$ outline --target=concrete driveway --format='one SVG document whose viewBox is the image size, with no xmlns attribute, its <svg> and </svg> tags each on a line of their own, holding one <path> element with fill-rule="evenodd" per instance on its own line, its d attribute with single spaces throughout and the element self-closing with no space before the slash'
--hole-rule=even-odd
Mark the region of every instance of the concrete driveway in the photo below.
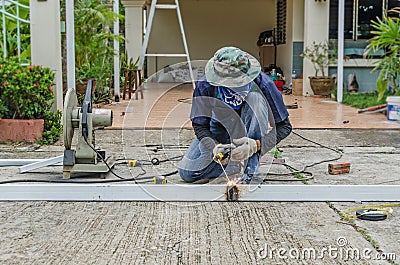
<svg viewBox="0 0 400 265">
<path fill-rule="evenodd" d="M 377 222 L 358 220 L 346 220 L 342 218 L 343 211 L 348 208 L 370 204 L 366 202 L 331 203 L 325 202 L 220 202 L 194 203 L 139 202 L 0 202 L 0 264 L 234 264 L 391 264 L 400 262 L 400 208 L 393 208 L 393 214 L 383 221 Z M 400 184 L 400 135 L 397 130 L 295 130 L 301 135 L 333 148 L 340 148 L 345 153 L 340 161 L 350 161 L 352 166 L 350 174 L 342 175 L 328 175 L 326 162 L 312 168 L 314 178 L 306 184 L 380 184 L 385 185 Z M 97 132 L 95 141 L 115 157 L 132 157 L 143 159 L 181 154 L 193 138 L 192 130 L 178 130 L 152 131 L 132 130 L 106 130 Z M 287 163 L 297 167 L 334 156 L 333 152 L 305 141 L 295 135 L 291 135 L 279 145 Z M 0 158 L 47 158 L 62 154 L 63 146 L 59 145 L 45 147 L 0 145 Z M 61 167 L 50 167 L 37 170 L 20 176 L 17 167 L 2 167 L 0 171 L 0 179 L 62 179 Z M 147 173 L 172 171 L 177 164 L 165 163 L 157 167 L 146 166 Z M 127 176 L 140 172 L 139 168 L 130 170 L 124 166 L 116 166 L 116 172 Z M 270 181 L 266 185 L 283 184 L 299 184 L 299 182 Z M 272 165 L 271 171 L 284 171 L 281 165 Z M 178 176 L 172 176 L 169 183 L 181 183 Z M 384 259 L 395 258 L 390 263 Z"/>
</svg>

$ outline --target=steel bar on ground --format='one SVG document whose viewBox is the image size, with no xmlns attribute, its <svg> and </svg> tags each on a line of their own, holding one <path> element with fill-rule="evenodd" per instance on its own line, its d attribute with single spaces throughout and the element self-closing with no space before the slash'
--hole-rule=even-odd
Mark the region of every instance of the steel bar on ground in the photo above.
<svg viewBox="0 0 400 265">
<path fill-rule="evenodd" d="M 24 173 L 32 170 L 48 166 L 57 164 L 61 162 L 63 162 L 63 155 L 55 157 L 47 159 L 37 162 L 26 165 L 23 166 L 19 168 L 20 173 Z"/>
<path fill-rule="evenodd" d="M 22 166 L 38 162 L 42 162 L 48 159 L 0 159 L 0 167 L 11 166 Z M 57 165 L 59 165 L 58 163 Z M 60 165 L 62 165 L 61 163 Z"/>
<path fill-rule="evenodd" d="M 0 185 L 0 201 L 119 201 L 185 201 L 189 202 L 198 201 L 226 201 L 225 195 L 226 185 L 174 185 L 170 184 L 162 185 L 110 184 L 69 184 L 6 184 Z M 312 202 L 339 201 L 343 202 L 366 201 L 370 202 L 377 201 L 389 202 L 396 201 L 400 201 L 400 185 L 272 185 L 250 186 L 245 185 L 240 187 L 239 201 L 289 201 Z"/>
</svg>

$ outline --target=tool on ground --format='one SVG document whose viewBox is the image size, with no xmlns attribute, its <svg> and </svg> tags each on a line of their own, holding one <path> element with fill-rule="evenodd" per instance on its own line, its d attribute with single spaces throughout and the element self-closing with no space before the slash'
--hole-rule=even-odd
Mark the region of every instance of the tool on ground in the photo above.
<svg viewBox="0 0 400 265">
<path fill-rule="evenodd" d="M 153 177 L 153 184 L 167 184 L 167 178 L 164 176 L 157 176 Z"/>
<path fill-rule="evenodd" d="M 381 210 L 377 209 L 362 209 L 364 210 L 360 210 L 356 211 L 356 215 L 358 219 L 366 220 L 371 221 L 381 221 L 386 219 L 388 215 L 388 212 L 386 211 Z"/>
<path fill-rule="evenodd" d="M 387 104 L 382 104 L 380 105 L 374 106 L 366 108 L 360 109 L 359 108 L 358 113 L 368 112 L 378 110 L 383 109 L 387 107 Z"/>
<path fill-rule="evenodd" d="M 106 159 L 105 151 L 97 150 L 95 146 L 94 128 L 99 127 L 106 127 L 112 125 L 112 111 L 107 109 L 98 109 L 92 108 L 92 80 L 89 80 L 83 102 L 82 107 L 77 107 L 78 101 L 75 89 L 71 88 L 67 91 L 64 102 L 63 129 L 64 146 L 65 146 L 63 161 L 63 178 L 68 180 L 73 172 L 94 173 L 99 173 L 103 179 L 106 173 L 113 167 L 115 160 L 111 157 Z M 72 149 L 72 141 L 75 129 L 79 130 L 77 137 L 77 143 L 75 149 Z"/>
<path fill-rule="evenodd" d="M 343 213 L 346 218 L 356 218 L 364 220 L 374 221 L 378 221 L 385 220 L 389 215 L 393 213 L 393 208 L 391 207 L 400 207 L 400 203 L 385 203 L 387 204 L 366 205 L 348 209 L 344 210 Z M 357 213 L 355 215 L 349 214 L 353 212 Z"/>
<path fill-rule="evenodd" d="M 165 176 L 159 175 L 161 176 L 144 176 L 136 178 L 138 184 L 143 183 L 161 184 L 167 184 L 167 177 Z"/>
</svg>

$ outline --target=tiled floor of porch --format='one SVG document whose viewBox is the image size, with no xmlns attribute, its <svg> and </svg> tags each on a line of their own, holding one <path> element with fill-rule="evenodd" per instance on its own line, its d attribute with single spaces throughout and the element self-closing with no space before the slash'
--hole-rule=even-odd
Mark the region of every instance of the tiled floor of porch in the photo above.
<svg viewBox="0 0 400 265">
<path fill-rule="evenodd" d="M 136 100 L 134 94 L 132 100 L 121 100 L 121 102 L 102 106 L 105 108 L 111 108 L 114 114 L 113 126 L 110 128 L 119 129 L 143 129 L 191 127 L 189 116 L 191 106 L 190 101 L 193 89 L 191 84 L 180 85 L 165 83 L 145 83 L 143 89 L 144 99 Z M 284 95 L 284 100 L 286 105 L 291 105 L 297 103 L 298 109 L 289 109 L 290 119 L 294 128 L 299 129 L 340 129 L 344 128 L 365 129 L 400 129 L 400 123 L 387 121 L 386 117 L 381 113 L 366 113 L 358 114 L 357 109 L 344 105 L 338 103 L 328 98 L 295 96 L 291 95 Z"/>
</svg>

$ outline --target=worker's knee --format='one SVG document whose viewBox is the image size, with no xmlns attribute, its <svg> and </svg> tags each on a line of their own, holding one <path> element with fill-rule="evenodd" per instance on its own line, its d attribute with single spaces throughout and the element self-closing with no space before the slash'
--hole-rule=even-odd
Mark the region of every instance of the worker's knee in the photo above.
<svg viewBox="0 0 400 265">
<path fill-rule="evenodd" d="M 194 182 L 196 179 L 196 172 L 187 170 L 180 168 L 178 168 L 178 172 L 183 181 L 190 183 Z"/>
<path fill-rule="evenodd" d="M 276 143 L 278 143 L 289 135 L 292 131 L 292 126 L 288 118 L 283 121 L 277 124 L 276 129 Z"/>
</svg>

